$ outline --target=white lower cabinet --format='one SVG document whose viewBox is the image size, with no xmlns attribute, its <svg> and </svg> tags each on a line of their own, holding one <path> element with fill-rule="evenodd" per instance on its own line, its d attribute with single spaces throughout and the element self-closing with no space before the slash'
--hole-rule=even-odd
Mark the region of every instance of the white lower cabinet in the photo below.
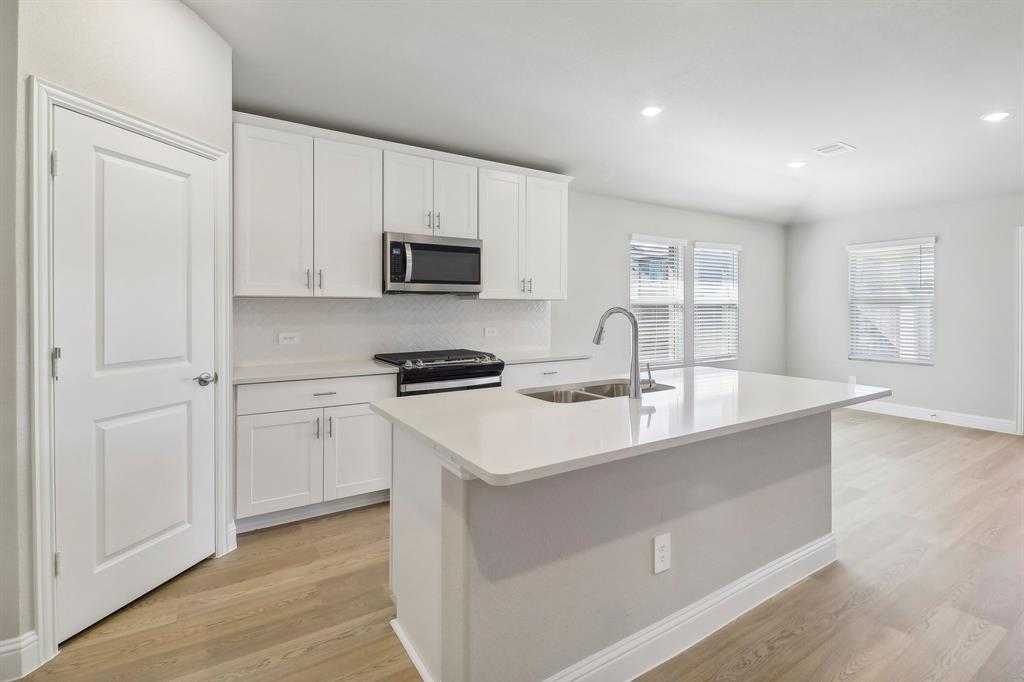
<svg viewBox="0 0 1024 682">
<path fill-rule="evenodd" d="M 237 485 L 236 493 L 237 517 L 241 518 L 321 502 L 324 498 L 324 474 L 321 432 L 324 411 L 320 409 L 307 409 L 273 413 L 239 416 L 237 426 Z"/>
<path fill-rule="evenodd" d="M 327 501 L 390 488 L 391 425 L 385 419 L 373 412 L 366 404 L 342 406 L 325 409 L 326 438 L 324 442 L 323 477 L 323 500 Z"/>
<path fill-rule="evenodd" d="M 384 375 L 244 385 L 237 388 L 236 403 L 238 413 L 236 427 L 236 518 L 250 517 L 385 490 L 390 487 L 391 457 L 391 424 L 370 409 L 367 401 L 394 394 L 394 375 Z"/>
</svg>

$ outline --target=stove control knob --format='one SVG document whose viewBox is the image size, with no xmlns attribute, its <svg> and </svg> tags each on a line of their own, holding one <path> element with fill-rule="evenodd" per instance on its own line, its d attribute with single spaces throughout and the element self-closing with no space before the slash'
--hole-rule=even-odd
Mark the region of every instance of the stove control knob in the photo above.
<svg viewBox="0 0 1024 682">
<path fill-rule="evenodd" d="M 424 362 L 421 360 L 416 360 L 415 362 L 415 366 L 419 368 L 425 367 L 424 366 Z"/>
<path fill-rule="evenodd" d="M 410 369 L 414 366 L 411 360 L 407 360 L 403 363 L 402 367 L 406 369 Z"/>
</svg>

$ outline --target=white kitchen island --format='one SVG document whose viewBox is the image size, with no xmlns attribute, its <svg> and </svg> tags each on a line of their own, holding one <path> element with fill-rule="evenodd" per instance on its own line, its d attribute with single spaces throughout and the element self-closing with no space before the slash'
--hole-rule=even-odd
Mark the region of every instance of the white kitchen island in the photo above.
<svg viewBox="0 0 1024 682">
<path fill-rule="evenodd" d="M 391 525 L 391 585 L 397 604 L 396 632 L 424 679 L 485 681 L 561 679 L 627 680 L 675 655 L 765 599 L 835 560 L 831 531 L 830 410 L 890 395 L 889 389 L 702 367 L 657 372 L 656 381 L 674 388 L 645 394 L 641 402 L 623 397 L 568 404 L 549 403 L 504 388 L 378 400 L 371 407 L 394 424 Z M 654 573 L 654 537 L 669 532 L 671 568 Z"/>
</svg>

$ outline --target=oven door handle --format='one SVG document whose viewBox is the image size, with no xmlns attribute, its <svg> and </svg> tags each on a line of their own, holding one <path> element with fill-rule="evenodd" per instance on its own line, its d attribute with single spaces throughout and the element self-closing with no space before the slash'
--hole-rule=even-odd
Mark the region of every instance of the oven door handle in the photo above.
<svg viewBox="0 0 1024 682">
<path fill-rule="evenodd" d="M 405 277 L 404 282 L 408 283 L 412 282 L 413 262 L 413 256 L 412 245 L 408 242 L 404 243 L 405 253 L 405 262 L 406 260 Z"/>
</svg>

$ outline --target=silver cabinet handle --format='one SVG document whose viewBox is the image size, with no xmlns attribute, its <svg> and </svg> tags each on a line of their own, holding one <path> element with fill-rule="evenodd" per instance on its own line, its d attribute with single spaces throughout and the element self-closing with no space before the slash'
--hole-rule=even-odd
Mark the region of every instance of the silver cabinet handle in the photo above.
<svg viewBox="0 0 1024 682">
<path fill-rule="evenodd" d="M 311 288 L 311 271 L 308 267 L 305 271 L 305 274 L 306 288 L 309 289 Z"/>
<path fill-rule="evenodd" d="M 315 418 L 315 438 L 318 439 L 320 438 L 320 417 Z"/>
<path fill-rule="evenodd" d="M 435 225 L 437 230 L 440 231 L 441 227 L 441 216 L 440 212 L 436 212 L 436 221 Z"/>
<path fill-rule="evenodd" d="M 329 438 L 333 438 L 333 416 L 329 416 L 327 424 L 328 424 L 328 434 L 327 434 Z"/>
<path fill-rule="evenodd" d="M 524 277 L 522 280 L 521 278 L 521 292 L 525 293 L 526 291 L 526 281 Z"/>
<path fill-rule="evenodd" d="M 542 373 L 544 375 L 553 375 L 558 373 L 558 371 L 547 371 Z"/>
<path fill-rule="evenodd" d="M 199 375 L 191 379 L 197 382 L 200 386 L 204 387 L 217 382 L 218 376 L 216 372 L 212 374 L 208 372 L 204 372 Z"/>
<path fill-rule="evenodd" d="M 325 392 L 317 392 L 313 394 L 314 397 L 318 397 L 334 395 L 338 392 L 335 391 L 329 391 Z"/>
<path fill-rule="evenodd" d="M 323 289 L 323 270 L 319 268 L 318 273 L 318 285 L 321 290 Z"/>
<path fill-rule="evenodd" d="M 528 281 L 528 287 L 527 292 L 532 293 L 533 291 L 533 280 L 534 279 L 530 278 L 526 281 Z"/>
<path fill-rule="evenodd" d="M 427 229 L 432 231 L 433 227 L 433 215 L 431 211 L 426 212 L 427 224 Z"/>
</svg>

